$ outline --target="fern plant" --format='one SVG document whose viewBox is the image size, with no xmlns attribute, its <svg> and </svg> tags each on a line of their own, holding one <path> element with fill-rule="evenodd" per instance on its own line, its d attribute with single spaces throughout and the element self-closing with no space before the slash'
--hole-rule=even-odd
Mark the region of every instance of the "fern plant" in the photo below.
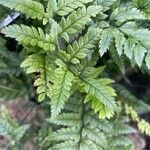
<svg viewBox="0 0 150 150">
<path fill-rule="evenodd" d="M 130 61 L 132 65 L 140 67 L 144 64 L 150 69 L 150 46 L 149 44 L 150 32 L 144 24 L 149 18 L 139 8 L 140 2 L 137 1 L 123 2 L 119 0 L 75 0 L 46 0 L 46 4 L 31 0 L 0 0 L 0 4 L 20 12 L 32 19 L 36 19 L 38 23 L 32 26 L 25 24 L 13 24 L 0 31 L 8 37 L 15 38 L 24 48 L 27 54 L 25 59 L 20 66 L 25 70 L 27 74 L 34 74 L 36 91 L 39 102 L 49 101 L 51 112 L 51 118 L 49 122 L 60 125 L 60 129 L 52 131 L 48 138 L 51 142 L 50 149 L 74 150 L 109 149 L 133 149 L 132 145 L 128 140 L 124 140 L 124 135 L 133 131 L 121 125 L 119 130 L 114 132 L 113 127 L 107 131 L 107 128 L 103 129 L 107 123 L 101 119 L 110 119 L 118 113 L 120 106 L 115 98 L 117 96 L 115 90 L 112 85 L 115 82 L 102 74 L 105 67 L 98 64 L 102 57 L 108 50 L 110 55 L 110 59 L 114 60 L 117 65 L 123 73 L 124 61 Z M 117 121 L 109 124 L 116 127 Z M 109 146 L 107 143 L 109 140 Z"/>
</svg>

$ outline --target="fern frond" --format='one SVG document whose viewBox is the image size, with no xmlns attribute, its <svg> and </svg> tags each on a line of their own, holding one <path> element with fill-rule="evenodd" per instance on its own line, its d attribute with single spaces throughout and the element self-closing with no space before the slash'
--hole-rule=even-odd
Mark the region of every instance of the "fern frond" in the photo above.
<svg viewBox="0 0 150 150">
<path fill-rule="evenodd" d="M 147 52 L 146 48 L 145 48 L 139 44 L 138 43 L 134 49 L 134 58 L 139 67 L 141 67 L 142 64 L 145 56 L 146 51 Z"/>
<path fill-rule="evenodd" d="M 79 136 L 78 132 L 76 128 L 63 128 L 59 130 L 58 129 L 56 133 L 55 131 L 51 136 L 52 140 L 57 141 L 64 141 L 71 140 L 78 141 L 80 137 Z"/>
<path fill-rule="evenodd" d="M 91 60 L 86 59 L 82 59 L 80 62 L 80 64 L 77 64 L 76 67 L 79 71 L 82 77 L 84 77 L 87 81 L 92 79 L 96 79 L 99 78 L 100 74 L 101 75 L 105 68 L 105 66 L 97 67 L 93 67 L 97 64 L 95 64 L 95 59 L 97 59 L 98 54 L 96 53 L 95 55 L 96 57 L 93 57 Z"/>
<path fill-rule="evenodd" d="M 126 39 L 123 34 L 123 33 L 115 31 L 117 32 L 114 33 L 115 39 L 115 44 L 118 55 L 119 55 L 120 57 L 123 52 L 123 48 L 125 41 L 126 43 Z"/>
<path fill-rule="evenodd" d="M 133 145 L 131 140 L 125 137 L 121 137 L 123 138 L 113 138 L 113 139 L 109 141 L 109 145 L 110 143 L 111 147 L 115 147 L 112 149 L 114 150 L 118 149 L 125 150 L 125 147 L 129 147 L 128 150 L 133 150 Z"/>
<path fill-rule="evenodd" d="M 57 0 L 46 0 L 48 1 L 46 9 L 47 15 L 50 19 L 51 18 L 55 15 L 54 14 L 57 10 L 58 9 L 57 4 Z"/>
<path fill-rule="evenodd" d="M 121 51 L 120 52 L 123 50 L 119 50 L 115 51 L 117 50 L 112 46 L 114 45 L 111 45 L 110 50 L 110 55 L 114 63 L 116 64 L 120 71 L 122 71 L 122 73 L 125 73 L 125 64 L 123 55 L 119 56 L 120 55 L 116 52 L 119 51 L 117 52 Z"/>
<path fill-rule="evenodd" d="M 86 137 L 97 144 L 98 145 L 104 145 L 102 144 L 106 142 L 106 137 L 102 131 L 101 133 L 99 129 L 98 131 L 98 129 L 93 127 L 94 128 L 90 127 L 92 128 L 88 127 L 85 127 L 83 130 L 83 136 Z"/>
<path fill-rule="evenodd" d="M 117 0 L 98 0 L 95 2 L 104 7 L 107 7 L 106 11 L 107 9 L 109 9 L 107 8 L 114 4 Z"/>
<path fill-rule="evenodd" d="M 95 29 L 93 28 L 91 29 L 82 37 L 77 41 L 79 42 L 75 41 L 74 41 L 72 45 L 69 45 L 67 48 L 67 52 L 69 52 L 64 55 L 67 57 L 63 57 L 65 52 L 64 51 L 60 51 L 60 54 L 62 58 L 66 61 L 71 62 L 75 64 L 79 63 L 81 59 L 85 58 L 89 52 L 90 51 L 92 51 L 95 46 L 94 44 L 95 44 L 98 39 L 100 30 L 99 29 Z"/>
<path fill-rule="evenodd" d="M 36 19 L 36 18 L 40 20 L 44 19 L 44 18 L 48 20 L 48 19 L 45 12 L 44 7 L 42 4 L 36 1 L 32 0 L 0 0 L 0 5 L 2 5 L 8 7 L 12 9 L 14 9 L 21 12 L 21 13 L 25 14 L 30 17 L 34 19 Z"/>
<path fill-rule="evenodd" d="M 148 42 L 150 38 L 149 39 L 150 35 L 150 31 L 146 29 L 138 29 L 134 30 L 135 26 L 136 27 L 133 23 L 130 23 L 125 25 L 120 28 L 123 33 L 133 39 L 132 41 L 132 45 L 128 45 L 131 43 L 129 40 L 126 46 L 125 47 L 125 53 L 126 51 L 128 58 L 129 56 L 130 60 L 133 55 L 134 59 L 140 68 L 142 64 L 145 57 L 145 54 L 148 53 L 150 46 L 149 42 Z M 135 48 L 133 49 L 129 52 L 129 49 L 127 49 L 128 46 L 130 48 L 133 47 Z M 136 46 L 135 44 L 136 42 Z M 132 53 L 134 54 L 131 54 Z M 147 65 L 148 67 L 148 64 Z"/>
<path fill-rule="evenodd" d="M 125 110 L 126 114 L 131 116 L 131 119 L 136 122 L 138 127 L 141 132 L 146 134 L 146 135 L 150 136 L 150 123 L 146 121 L 145 120 L 140 118 L 136 111 L 130 106 L 126 104 L 125 105 Z"/>
<path fill-rule="evenodd" d="M 133 22 L 129 22 L 119 28 L 120 29 L 114 28 L 108 28 L 103 30 L 101 35 L 101 39 L 99 43 L 99 46 L 100 50 L 99 50 L 101 57 L 109 48 L 110 52 L 113 50 L 112 56 L 114 56 L 117 58 L 115 55 L 116 55 L 113 49 L 111 48 L 110 50 L 110 45 L 115 38 L 115 42 L 116 50 L 120 57 L 123 53 L 124 54 L 131 60 L 135 61 L 136 65 L 137 64 L 140 68 L 145 61 L 146 64 L 148 68 L 149 66 L 148 61 L 147 61 L 149 56 L 148 53 L 150 46 L 148 41 L 149 39 L 150 31 L 146 29 L 134 29 L 138 27 Z M 145 56 L 147 53 L 147 57 L 145 59 Z M 117 65 L 122 65 L 119 63 L 117 63 Z M 119 58 L 117 60 L 117 62 L 119 62 Z M 127 39 L 126 37 L 127 35 Z"/>
<path fill-rule="evenodd" d="M 39 73 L 39 77 L 35 80 L 34 85 L 35 86 L 37 87 L 37 94 L 39 95 L 38 98 L 39 101 L 43 101 L 46 97 L 46 96 L 50 96 L 51 87 L 52 75 L 53 74 L 52 72 L 54 68 L 53 67 L 51 64 L 50 59 L 46 56 L 38 54 L 33 54 L 29 56 L 21 65 L 21 67 L 26 69 L 26 73 L 28 74 L 35 73 Z"/>
<path fill-rule="evenodd" d="M 89 106 L 83 103 L 84 98 L 83 99 L 82 95 L 73 94 L 69 102 L 67 103 L 68 105 L 66 108 L 67 113 L 64 113 L 54 118 L 54 120 L 50 119 L 49 121 L 54 124 L 58 122 L 59 127 L 62 127 L 56 131 L 52 132 L 52 134 L 47 137 L 47 140 L 52 141 L 53 141 L 54 144 L 50 147 L 50 150 L 53 149 L 65 149 L 69 150 L 72 149 L 88 150 L 95 149 L 93 150 L 107 149 L 124 148 L 129 146 L 132 142 L 127 142 L 127 140 L 118 142 L 120 138 L 121 139 L 125 138 L 124 134 L 125 135 L 129 133 L 133 133 L 133 130 L 124 123 L 124 125 L 123 126 L 121 121 L 117 120 L 114 122 L 110 122 L 106 120 L 100 120 L 96 114 L 95 114 L 91 111 L 88 110 Z M 75 124 L 73 117 L 74 116 L 79 119 L 78 120 Z M 73 104 L 74 108 L 70 110 L 70 108 L 68 113 L 68 108 L 72 107 Z M 70 123 L 68 120 L 68 117 L 71 118 Z M 104 84 L 106 84 L 105 79 L 103 83 Z M 70 124 L 68 125 L 67 126 L 67 121 Z M 112 139 L 115 141 L 111 143 Z M 75 107 L 78 106 L 77 108 Z"/>
<path fill-rule="evenodd" d="M 142 133 L 144 133 L 149 136 L 150 136 L 150 123 L 146 121 L 143 119 L 142 118 L 140 122 L 138 122 L 138 127 Z"/>
<path fill-rule="evenodd" d="M 87 94 L 91 96 L 95 97 L 103 104 L 109 108 L 113 110 L 116 108 L 116 104 L 114 100 L 114 96 L 116 96 L 114 89 L 107 85 L 101 85 L 101 81 L 98 81 L 93 79 L 93 80 L 88 81 L 84 81 L 84 89 Z"/>
<path fill-rule="evenodd" d="M 113 127 L 114 125 L 114 130 L 113 135 L 115 136 L 124 135 L 128 135 L 134 133 L 138 132 L 135 130 L 137 129 L 135 129 L 131 127 L 126 124 L 121 123 L 123 122 L 117 123 L 119 122 L 114 122 Z"/>
<path fill-rule="evenodd" d="M 150 6 L 150 2 L 147 0 L 141 0 L 143 1 L 139 0 L 132 0 L 134 6 L 141 10 L 144 15 L 145 15 L 147 19 L 150 19 L 150 9 L 149 11 Z"/>
<path fill-rule="evenodd" d="M 72 81 L 74 80 L 74 77 L 72 73 L 67 70 L 67 68 L 57 68 L 55 71 L 55 79 L 54 84 L 52 88 L 51 105 L 52 103 L 52 117 L 56 117 L 56 114 L 57 116 L 60 112 L 62 108 L 63 109 L 65 103 L 68 99 L 70 97 L 70 93 L 72 85 Z"/>
<path fill-rule="evenodd" d="M 70 140 L 71 141 L 67 141 L 63 143 L 57 144 L 50 148 L 49 150 L 61 150 L 59 149 L 64 150 L 71 150 L 69 149 L 74 150 L 78 149 L 77 148 L 77 146 L 75 142 Z"/>
<path fill-rule="evenodd" d="M 91 18 L 89 17 L 95 17 L 101 10 L 102 12 L 102 7 L 100 6 L 90 6 L 86 9 L 85 7 L 80 8 L 76 11 L 75 11 L 69 15 L 66 19 L 63 16 L 62 18 L 59 24 L 60 24 L 61 30 L 59 34 L 62 37 L 67 41 L 69 41 L 69 36 L 70 34 L 74 34 L 78 31 L 82 29 L 87 23 L 91 21 Z"/>
<path fill-rule="evenodd" d="M 150 52 L 148 52 L 145 59 L 146 64 L 148 68 L 149 70 L 150 68 Z"/>
<path fill-rule="evenodd" d="M 80 120 L 78 114 L 72 113 L 67 113 L 60 115 L 53 119 L 47 120 L 50 122 L 52 122 L 58 125 L 69 126 L 74 126 L 75 124 L 79 124 Z"/>
<path fill-rule="evenodd" d="M 144 15 L 140 12 L 141 11 L 136 8 L 124 7 L 118 7 L 120 8 L 116 8 L 111 15 L 111 20 L 116 20 L 120 22 L 125 22 L 126 21 L 136 19 L 134 20 L 140 19 L 138 20 L 143 19 L 144 19 Z"/>
<path fill-rule="evenodd" d="M 131 38 L 128 38 L 124 44 L 124 53 L 131 61 L 133 57 L 133 51 L 136 45 L 136 41 Z"/>
<path fill-rule="evenodd" d="M 23 25 L 12 25 L 7 27 L 2 30 L 2 33 L 6 34 L 7 37 L 15 38 L 17 41 L 22 42 L 25 44 L 29 44 L 33 46 L 37 45 L 45 50 L 53 50 L 55 49 L 55 45 L 51 40 L 51 36 L 47 34 L 45 35 L 44 31 L 40 28 L 36 29 L 35 27 L 31 27 Z"/>
<path fill-rule="evenodd" d="M 58 15 L 63 16 L 67 15 L 71 12 L 78 8 L 78 7 L 82 7 L 86 4 L 93 1 L 94 0 L 67 0 L 61 1 L 63 0 L 58 0 L 58 6 L 57 11 L 56 11 Z"/>
<path fill-rule="evenodd" d="M 91 102 L 91 106 L 94 111 L 99 114 L 99 118 L 102 119 L 108 118 L 109 120 L 112 116 L 113 118 L 114 112 L 115 111 L 106 106 L 99 100 L 96 98 L 89 95 L 88 95 L 85 100 L 85 102 Z"/>
<path fill-rule="evenodd" d="M 103 56 L 104 53 L 108 50 L 111 43 L 113 39 L 113 36 L 112 29 L 108 28 L 108 29 L 103 30 L 101 34 L 101 39 L 99 43 L 99 51 L 101 56 Z"/>
</svg>

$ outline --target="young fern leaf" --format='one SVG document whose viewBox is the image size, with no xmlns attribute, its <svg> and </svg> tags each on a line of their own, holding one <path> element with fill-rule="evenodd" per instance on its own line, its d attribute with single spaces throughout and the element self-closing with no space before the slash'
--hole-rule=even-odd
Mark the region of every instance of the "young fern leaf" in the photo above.
<svg viewBox="0 0 150 150">
<path fill-rule="evenodd" d="M 54 44 L 51 40 L 52 37 L 48 34 L 45 34 L 43 30 L 40 28 L 36 29 L 35 27 L 31 27 L 23 25 L 11 25 L 5 28 L 1 31 L 2 33 L 6 34 L 7 37 L 15 38 L 17 41 L 22 42 L 26 45 L 29 44 L 33 46 L 37 46 L 36 45 L 42 48 L 47 51 L 53 51 L 55 48 L 55 42 Z"/>
<path fill-rule="evenodd" d="M 47 20 L 48 20 L 48 16 L 47 18 L 44 8 L 44 6 L 40 3 L 36 1 L 30 0 L 0 0 L 0 5 L 2 5 L 8 7 L 12 9 L 14 9 L 21 12 L 21 13 L 25 14 L 33 19 L 37 19 L 36 18 L 39 20 L 41 20 L 45 18 Z"/>
<path fill-rule="evenodd" d="M 63 16 L 67 15 L 71 12 L 78 8 L 78 7 L 82 7 L 86 4 L 93 1 L 94 0 L 65 0 L 61 1 L 63 0 L 58 0 L 58 8 L 56 12 L 58 15 Z"/>
<path fill-rule="evenodd" d="M 101 80 L 97 81 L 96 79 L 91 79 L 93 80 L 83 80 L 84 88 L 84 89 L 87 94 L 96 98 L 103 104 L 109 108 L 113 110 L 115 110 L 116 106 L 116 104 L 114 100 L 114 96 L 116 96 L 114 89 L 109 86 L 106 84 L 101 84 Z"/>
<path fill-rule="evenodd" d="M 78 9 L 78 10 L 71 13 L 66 19 L 63 16 L 62 18 L 59 24 L 60 24 L 61 30 L 59 34 L 62 37 L 67 41 L 69 42 L 69 36 L 70 34 L 74 34 L 78 31 L 82 29 L 87 23 L 91 21 L 91 17 L 95 17 L 101 10 L 102 12 L 102 7 L 100 6 L 90 6 L 86 9 L 84 5 L 83 7 Z"/>
<path fill-rule="evenodd" d="M 111 109 L 105 105 L 98 99 L 92 96 L 88 95 L 87 96 L 85 100 L 85 102 L 91 102 L 91 106 L 94 111 L 99 114 L 99 118 L 102 119 L 108 118 L 109 120 L 112 116 L 113 118 L 114 112 L 115 111 Z"/>
<path fill-rule="evenodd" d="M 34 84 L 37 88 L 38 100 L 39 101 L 41 102 L 42 101 L 47 97 L 45 96 L 49 96 L 50 98 L 51 84 L 52 78 L 51 80 L 52 74 L 52 70 L 54 69 L 51 64 L 50 59 L 49 60 L 48 56 L 44 56 L 39 54 L 32 54 L 34 55 L 30 55 L 21 65 L 21 67 L 26 69 L 26 73 L 28 74 L 35 73 L 39 73 L 39 77 L 35 80 Z"/>
<path fill-rule="evenodd" d="M 60 113 L 68 99 L 70 97 L 70 93 L 72 85 L 72 81 L 74 81 L 74 77 L 72 73 L 67 70 L 67 68 L 57 68 L 55 71 L 55 79 L 54 84 L 52 88 L 51 102 L 51 106 L 52 116 L 53 118 L 57 116 Z"/>
</svg>

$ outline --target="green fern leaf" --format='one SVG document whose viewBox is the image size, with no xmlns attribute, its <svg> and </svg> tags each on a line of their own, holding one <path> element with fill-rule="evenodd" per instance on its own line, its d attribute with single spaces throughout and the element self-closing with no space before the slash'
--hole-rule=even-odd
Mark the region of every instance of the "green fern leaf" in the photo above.
<svg viewBox="0 0 150 150">
<path fill-rule="evenodd" d="M 89 17 L 95 17 L 102 9 L 102 7 L 100 6 L 90 6 L 86 9 L 85 7 L 80 8 L 76 11 L 75 11 L 68 16 L 66 20 L 63 16 L 60 22 L 61 32 L 58 34 L 62 37 L 67 41 L 69 41 L 69 34 L 74 34 L 83 28 L 87 23 L 91 21 L 91 18 Z"/>
<path fill-rule="evenodd" d="M 79 7 L 83 7 L 84 5 L 85 4 L 86 4 L 93 1 L 94 0 L 65 0 L 61 1 L 63 0 L 58 0 L 58 5 L 57 14 L 61 16 L 63 16 L 67 15 L 71 12 L 78 8 Z"/>
<path fill-rule="evenodd" d="M 52 117 L 56 117 L 60 112 L 62 108 L 63 108 L 65 103 L 68 99 L 70 96 L 70 92 L 72 84 L 72 82 L 74 79 L 74 77 L 72 73 L 70 72 L 65 68 L 59 68 L 55 70 L 55 79 L 54 84 L 52 88 L 51 104 L 52 106 Z"/>
<path fill-rule="evenodd" d="M 106 135 L 105 137 L 104 133 L 100 132 L 98 129 L 93 127 L 94 128 L 86 127 L 83 129 L 83 137 L 86 137 L 92 141 L 94 141 L 94 142 L 98 144 L 96 145 L 103 145 L 104 142 L 106 142 Z"/>
<path fill-rule="evenodd" d="M 93 51 L 91 50 L 96 46 L 94 45 L 96 41 L 97 41 L 99 36 L 99 31 L 101 30 L 97 29 L 91 28 L 93 29 L 89 29 L 91 30 L 87 32 L 84 36 L 80 38 L 78 42 L 76 41 L 73 42 L 73 44 L 68 46 L 67 51 L 69 53 L 69 57 L 68 61 L 74 63 L 75 63 L 75 64 L 80 62 L 80 59 L 82 59 L 86 57 L 89 51 Z"/>
<path fill-rule="evenodd" d="M 63 114 L 58 116 L 53 119 L 47 120 L 50 122 L 54 123 L 58 125 L 69 126 L 74 126 L 76 123 L 76 125 L 80 123 L 80 120 L 78 114 L 72 113 L 65 113 Z"/>
<path fill-rule="evenodd" d="M 102 119 L 108 118 L 109 120 L 114 114 L 114 110 L 111 109 L 103 104 L 101 101 L 94 97 L 89 95 L 88 94 L 85 100 L 85 102 L 91 102 L 91 106 L 94 111 L 99 114 L 99 118 Z"/>
<path fill-rule="evenodd" d="M 96 79 L 102 72 L 104 69 L 104 67 L 96 67 L 98 68 L 92 67 L 87 66 L 89 67 L 87 67 L 83 66 L 85 67 L 82 71 L 82 76 L 86 78 L 86 80 Z"/>
<path fill-rule="evenodd" d="M 55 49 L 55 42 L 54 44 L 51 40 L 51 36 L 47 34 L 45 35 L 42 29 L 40 28 L 38 28 L 38 31 L 35 27 L 31 27 L 23 25 L 12 25 L 7 27 L 2 30 L 2 33 L 6 34 L 7 37 L 16 38 L 17 41 L 22 42 L 25 44 L 29 44 L 33 46 L 37 45 L 45 50 L 51 50 L 51 51 Z"/>
<path fill-rule="evenodd" d="M 136 24 L 132 22 L 129 22 L 127 23 L 120 28 L 121 31 L 126 35 L 132 38 L 138 42 L 136 43 L 140 43 L 141 44 L 142 42 L 142 46 L 147 47 L 145 48 L 149 48 L 150 46 L 149 42 L 148 42 L 150 39 L 150 31 L 147 29 L 142 29 L 144 28 L 138 29 L 137 30 L 137 26 Z"/>
<path fill-rule="evenodd" d="M 109 108 L 111 108 L 113 111 L 116 107 L 116 104 L 114 100 L 113 96 L 116 96 L 115 91 L 112 89 L 114 88 L 112 88 L 107 85 L 105 85 L 101 84 L 101 83 L 100 79 L 99 81 L 92 79 L 94 80 L 85 81 L 87 80 L 83 81 L 85 83 L 83 83 L 85 87 L 84 88 L 84 89 L 87 94 L 96 98 L 103 104 Z"/>
<path fill-rule="evenodd" d="M 58 8 L 57 7 L 57 1 L 55 0 L 48 0 L 47 8 L 46 9 L 47 15 L 49 18 L 53 18 L 51 17 L 55 14 L 53 13 L 56 12 Z M 47 20 L 46 19 L 46 21 L 47 21 Z"/>
<path fill-rule="evenodd" d="M 61 150 L 59 149 L 64 150 L 77 150 L 77 146 L 75 142 L 70 140 L 71 141 L 67 141 L 63 143 L 57 144 L 49 149 L 50 150 Z"/>
<path fill-rule="evenodd" d="M 101 39 L 99 43 L 99 46 L 100 50 L 99 51 L 101 56 L 103 56 L 106 51 L 108 50 L 113 38 L 113 36 L 112 29 L 110 28 L 103 30 L 101 35 Z"/>
<path fill-rule="evenodd" d="M 96 2 L 100 5 L 105 7 L 109 7 L 114 4 L 117 0 L 97 0 Z"/>
<path fill-rule="evenodd" d="M 78 130 L 75 128 L 63 128 L 59 130 L 52 135 L 51 134 L 52 138 L 51 136 L 52 140 L 57 141 L 64 141 L 71 140 L 78 141 L 80 137 L 79 133 L 78 135 Z"/>
<path fill-rule="evenodd" d="M 16 136 L 15 138 L 17 142 L 18 141 L 25 135 L 25 134 L 28 129 L 29 129 L 30 125 L 28 124 L 24 124 L 26 125 L 22 125 L 15 130 L 14 133 Z"/>
<path fill-rule="evenodd" d="M 123 36 L 125 35 L 119 32 L 115 32 L 114 34 L 115 38 L 115 45 L 117 49 L 116 49 L 118 53 L 118 54 L 120 57 L 123 52 L 123 46 L 126 40 L 127 39 Z"/>
<path fill-rule="evenodd" d="M 150 68 L 150 52 L 148 52 L 145 59 L 147 67 L 148 67 L 149 70 Z"/>
<path fill-rule="evenodd" d="M 92 141 L 86 138 L 84 138 L 80 144 L 80 145 L 79 149 L 82 150 L 90 150 L 95 149 L 93 150 L 98 150 L 97 147 L 96 143 L 95 143 Z"/>
<path fill-rule="evenodd" d="M 116 9 L 115 9 L 111 16 L 111 20 L 116 20 L 120 22 L 123 22 L 134 19 L 144 19 L 144 17 L 140 11 L 141 10 L 139 10 L 135 8 L 125 7 L 121 7 Z"/>
<path fill-rule="evenodd" d="M 122 73 L 125 73 L 125 67 L 124 58 L 121 54 L 120 58 L 117 52 L 113 46 L 113 44 L 110 49 L 110 54 L 113 61 L 117 66 L 119 69 L 120 71 L 121 69 Z M 122 51 L 122 50 L 121 49 L 121 51 Z"/>
<path fill-rule="evenodd" d="M 36 19 L 36 18 L 40 20 L 43 20 L 41 19 L 46 18 L 48 21 L 48 19 L 45 13 L 44 7 L 41 3 L 31 0 L 6 0 L 8 1 L 4 0 L 0 0 L 0 5 L 2 5 L 8 7 L 12 9 L 14 9 L 21 12 L 21 13 L 25 14 L 30 17 L 34 19 Z"/>
<path fill-rule="evenodd" d="M 139 67 L 141 67 L 142 64 L 144 59 L 145 53 L 148 51 L 146 49 L 139 44 L 138 43 L 134 49 L 134 56 L 135 60 Z"/>
<path fill-rule="evenodd" d="M 138 65 L 140 68 L 142 64 L 145 59 L 146 52 L 147 53 L 148 53 L 150 46 L 149 42 L 150 38 L 150 31 L 147 29 L 137 29 L 137 27 L 134 23 L 128 22 L 130 23 L 127 23 L 120 28 L 123 33 L 129 37 L 129 38 L 126 42 L 124 47 L 125 49 L 125 53 L 128 57 L 130 59 L 133 57 L 134 60 Z M 131 49 L 132 48 L 134 49 Z"/>
<path fill-rule="evenodd" d="M 133 57 L 133 51 L 135 47 L 135 43 L 136 45 L 135 40 L 131 39 L 133 38 L 128 38 L 124 44 L 124 53 L 131 61 Z"/>
<path fill-rule="evenodd" d="M 150 123 L 146 121 L 143 119 L 138 123 L 138 127 L 142 133 L 146 133 L 145 134 L 150 136 Z"/>
<path fill-rule="evenodd" d="M 38 78 L 35 81 L 34 86 L 38 87 L 37 88 L 37 94 L 39 95 L 38 97 L 38 101 L 42 101 L 47 97 L 45 96 L 50 96 L 51 86 L 50 81 L 52 81 L 51 76 L 52 78 L 52 71 L 54 68 L 52 66 L 50 61 L 48 57 L 42 55 L 36 54 L 32 54 L 34 55 L 30 55 L 21 65 L 22 68 L 26 68 L 26 72 L 27 74 L 34 73 L 40 73 Z"/>
<path fill-rule="evenodd" d="M 148 19 L 150 19 L 150 4 L 149 0 L 132 0 L 135 7 L 139 8 L 146 17 Z"/>
<path fill-rule="evenodd" d="M 131 139 L 130 141 L 128 138 L 123 137 L 121 138 L 115 138 L 110 141 L 110 145 L 113 147 L 116 147 L 116 150 L 119 146 L 121 149 L 121 150 L 125 147 L 130 146 L 128 145 L 132 145 Z M 115 150 L 115 149 L 114 148 L 114 150 Z M 132 149 L 131 148 L 131 150 L 132 150 Z"/>
</svg>

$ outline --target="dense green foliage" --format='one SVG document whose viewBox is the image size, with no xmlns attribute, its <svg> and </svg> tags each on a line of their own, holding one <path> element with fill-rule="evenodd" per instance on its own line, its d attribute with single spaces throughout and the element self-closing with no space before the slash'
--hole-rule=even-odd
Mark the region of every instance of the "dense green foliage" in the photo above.
<svg viewBox="0 0 150 150">
<path fill-rule="evenodd" d="M 0 65 L 0 72 L 2 72 L 2 85 L 0 87 L 5 91 L 0 93 L 3 97 L 8 89 L 15 92 L 15 86 L 22 87 L 18 96 L 27 95 L 34 96 L 34 91 L 31 85 L 33 79 L 39 102 L 47 105 L 51 111 L 50 116 L 47 120 L 51 129 L 50 133 L 46 137 L 44 141 L 50 144 L 44 149 L 55 150 L 117 150 L 130 150 L 134 149 L 132 142 L 125 136 L 136 131 L 133 128 L 129 127 L 125 118 L 125 114 L 130 115 L 133 120 L 141 123 L 139 128 L 144 133 L 150 136 L 150 131 L 147 131 L 148 122 L 142 122 L 135 120 L 132 114 L 135 111 L 126 106 L 132 106 L 137 112 L 150 110 L 149 106 L 143 102 L 139 102 L 133 95 L 113 80 L 118 73 L 125 74 L 127 65 L 133 68 L 144 69 L 146 73 L 149 73 L 150 65 L 150 46 L 149 42 L 150 38 L 149 11 L 150 7 L 149 3 L 145 6 L 145 1 L 135 0 L 130 1 L 112 0 L 44 0 L 40 2 L 32 0 L 0 0 L 0 5 L 16 10 L 27 16 L 24 23 L 20 22 L 16 23 L 2 29 L 1 32 L 6 37 L 14 38 L 20 44 L 23 46 L 21 52 L 10 52 L 6 47 L 6 41 L 1 38 L 0 47 L 1 60 Z M 9 83 L 11 87 L 6 87 L 6 79 Z M 111 69 L 116 67 L 118 69 L 115 73 Z M 30 75 L 25 76 L 24 71 Z M 124 112 L 124 105 L 126 108 Z M 109 70 L 110 65 L 112 68 Z"/>
</svg>

